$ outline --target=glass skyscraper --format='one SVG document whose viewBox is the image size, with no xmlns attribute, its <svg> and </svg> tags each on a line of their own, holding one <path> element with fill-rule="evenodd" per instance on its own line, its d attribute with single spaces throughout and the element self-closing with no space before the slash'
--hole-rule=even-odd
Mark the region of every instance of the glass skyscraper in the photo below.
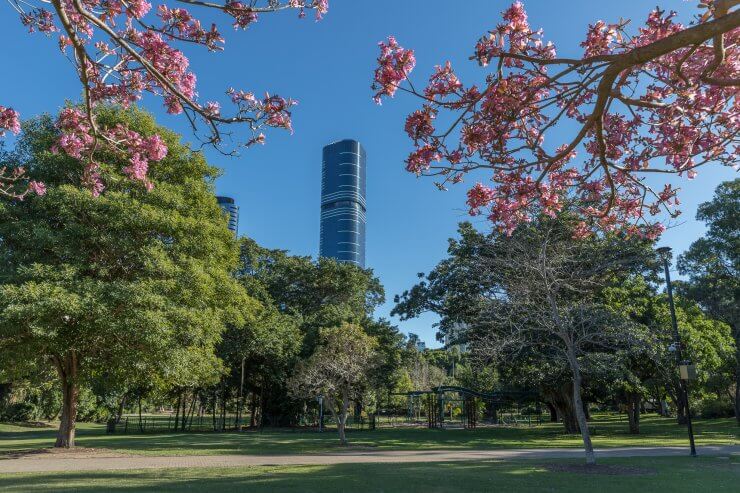
<svg viewBox="0 0 740 493">
<path fill-rule="evenodd" d="M 238 235 L 239 211 L 239 207 L 235 203 L 234 199 L 230 197 L 221 196 L 217 196 L 216 198 L 219 205 L 224 213 L 228 215 L 228 228 L 236 235 Z"/>
<path fill-rule="evenodd" d="M 365 267 L 366 203 L 366 153 L 360 143 L 354 140 L 342 140 L 323 147 L 320 234 L 320 256 L 353 263 L 363 268 Z"/>
</svg>

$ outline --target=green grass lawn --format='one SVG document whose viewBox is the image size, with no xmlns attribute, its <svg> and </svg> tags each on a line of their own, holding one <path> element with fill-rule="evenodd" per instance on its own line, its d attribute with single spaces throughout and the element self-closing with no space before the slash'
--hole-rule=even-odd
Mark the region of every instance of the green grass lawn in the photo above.
<svg viewBox="0 0 740 493">
<path fill-rule="evenodd" d="M 249 467 L 216 469 L 180 469 L 0 475 L 0 491 L 24 493 L 45 491 L 64 492 L 145 492 L 217 491 L 221 493 L 238 492 L 366 492 L 483 492 L 500 491 L 595 492 L 601 493 L 633 491 L 680 492 L 733 492 L 740 483 L 740 462 L 739 458 L 680 458 L 619 459 L 602 460 L 597 470 L 589 473 L 561 470 L 570 467 L 583 468 L 578 461 L 511 461 L 487 461 L 411 464 L 347 464 L 324 466 Z"/>
<path fill-rule="evenodd" d="M 265 430 L 261 432 L 227 433 L 175 433 L 132 435 L 107 435 L 103 425 L 83 423 L 78 425 L 77 446 L 114 449 L 122 452 L 149 455 L 267 454 L 324 452 L 338 449 L 336 433 L 328 431 L 320 434 L 314 431 Z M 481 428 L 469 431 L 460 429 L 434 430 L 423 428 L 400 428 L 353 432 L 348 435 L 352 445 L 388 450 L 530 448 L 559 447 L 581 447 L 580 435 L 564 435 L 560 424 L 547 423 L 539 426 L 510 428 Z M 676 425 L 675 420 L 649 415 L 643 417 L 640 435 L 628 435 L 626 419 L 617 415 L 599 414 L 591 422 L 595 447 L 646 446 L 687 446 L 686 428 Z M 0 454 L 16 451 L 52 447 L 56 430 L 52 428 L 32 428 L 0 424 Z M 712 420 L 696 420 L 695 425 L 697 445 L 737 445 L 740 430 L 733 419 Z"/>
</svg>

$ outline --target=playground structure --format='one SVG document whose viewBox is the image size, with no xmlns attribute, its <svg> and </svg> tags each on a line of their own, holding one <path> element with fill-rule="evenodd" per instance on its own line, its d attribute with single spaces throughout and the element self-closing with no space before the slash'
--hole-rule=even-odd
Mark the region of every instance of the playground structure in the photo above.
<svg viewBox="0 0 740 493">
<path fill-rule="evenodd" d="M 541 423 L 541 405 L 539 393 L 531 391 L 519 391 L 501 390 L 488 393 L 457 386 L 442 386 L 427 390 L 391 394 L 398 396 L 407 396 L 407 424 L 425 424 L 430 428 L 462 427 L 466 429 L 474 429 L 480 425 L 529 425 Z"/>
</svg>

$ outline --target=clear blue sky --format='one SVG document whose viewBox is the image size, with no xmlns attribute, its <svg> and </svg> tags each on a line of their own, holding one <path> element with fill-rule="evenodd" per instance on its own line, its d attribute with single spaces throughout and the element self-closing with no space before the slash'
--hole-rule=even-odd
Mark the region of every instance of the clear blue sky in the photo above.
<svg viewBox="0 0 740 493">
<path fill-rule="evenodd" d="M 425 79 L 435 65 L 450 59 L 464 82 L 480 81 L 481 69 L 467 59 L 479 37 L 500 22 L 500 13 L 511 1 L 489 0 L 375 0 L 367 3 L 355 0 L 331 0 L 329 14 L 318 24 L 308 17 L 299 21 L 294 12 L 265 16 L 245 32 L 234 32 L 223 19 L 219 25 L 227 40 L 225 52 L 214 54 L 190 50 L 191 61 L 199 79 L 198 88 L 203 99 L 223 98 L 223 91 L 230 86 L 260 93 L 266 90 L 300 100 L 294 114 L 295 135 L 279 131 L 269 132 L 267 145 L 246 151 L 238 158 L 229 158 L 207 151 L 211 162 L 225 170 L 217 185 L 217 193 L 234 197 L 241 209 L 240 231 L 267 247 L 287 249 L 296 254 L 314 255 L 318 253 L 321 146 L 343 137 L 360 140 L 368 153 L 368 192 L 367 261 L 385 285 L 388 301 L 376 314 L 386 317 L 392 307 L 393 296 L 414 284 L 417 272 L 427 272 L 446 254 L 447 238 L 454 234 L 458 222 L 467 218 L 464 208 L 464 184 L 446 193 L 438 192 L 429 179 L 417 179 L 404 170 L 403 161 L 412 146 L 403 131 L 404 117 L 418 102 L 402 95 L 378 108 L 371 100 L 370 84 L 379 41 L 393 33 L 403 46 L 416 49 L 416 80 Z M 17 108 L 24 117 L 57 110 L 67 99 L 76 99 L 80 92 L 71 66 L 58 52 L 55 39 L 27 34 L 8 5 L 3 6 L 0 38 L 6 70 L 0 81 L 0 104 Z M 653 1 L 525 0 L 531 25 L 544 28 L 546 38 L 555 42 L 561 54 L 577 55 L 588 24 L 600 19 L 613 22 L 622 17 L 642 22 L 656 2 L 664 8 L 692 14 L 695 3 L 678 0 Z M 693 220 L 697 204 L 708 199 L 719 182 L 735 177 L 733 170 L 707 166 L 693 182 L 682 180 L 683 223 L 669 230 L 660 242 L 682 252 L 705 228 Z M 415 332 L 434 347 L 433 315 L 399 324 L 404 332 Z M 184 120 L 165 115 L 156 101 L 146 100 L 145 105 L 156 114 L 160 122 L 188 135 Z M 486 222 L 476 221 L 482 229 Z"/>
</svg>

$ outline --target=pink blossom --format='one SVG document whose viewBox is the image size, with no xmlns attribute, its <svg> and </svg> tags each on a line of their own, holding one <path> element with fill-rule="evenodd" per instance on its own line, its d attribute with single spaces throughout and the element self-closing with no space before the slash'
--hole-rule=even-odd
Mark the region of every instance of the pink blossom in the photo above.
<svg viewBox="0 0 740 493">
<path fill-rule="evenodd" d="M 585 48 L 584 57 L 588 57 L 610 53 L 612 49 L 612 43 L 617 34 L 616 25 L 608 25 L 603 21 L 600 20 L 589 27 L 586 40 L 580 44 Z"/>
<path fill-rule="evenodd" d="M 433 160 L 437 161 L 441 159 L 441 155 L 435 147 L 430 145 L 425 145 L 418 148 L 410 154 L 406 161 L 407 165 L 406 170 L 418 174 L 425 170 L 429 169 L 430 164 Z"/>
<path fill-rule="evenodd" d="M 152 6 L 147 0 L 128 0 L 127 3 L 128 5 L 126 9 L 127 14 L 135 18 L 140 19 L 150 11 Z"/>
<path fill-rule="evenodd" d="M 475 185 L 467 194 L 471 214 L 479 214 L 485 208 L 494 227 L 510 235 L 519 223 L 532 221 L 538 214 L 557 215 L 567 203 L 575 203 L 582 220 L 575 234 L 584 237 L 586 230 L 621 231 L 654 239 L 664 227 L 649 218 L 663 211 L 672 218 L 680 214 L 675 188 L 658 189 L 646 180 L 646 172 L 674 173 L 693 179 L 697 167 L 710 163 L 739 167 L 740 149 L 733 141 L 740 127 L 736 85 L 731 82 L 740 78 L 740 27 L 722 33 L 725 50 L 723 59 L 717 58 L 712 39 L 675 47 L 638 63 L 630 55 L 634 49 L 646 57 L 650 52 L 641 48 L 688 29 L 696 30 L 719 13 L 711 10 L 687 28 L 676 21 L 676 13 L 652 10 L 643 26 L 628 34 L 628 21 L 611 24 L 600 20 L 588 27 L 582 59 L 557 59 L 554 44 L 543 39 L 543 31 L 532 29 L 522 3 L 517 1 L 502 13 L 502 22 L 477 41 L 472 58 L 482 66 L 495 62 L 495 69 L 482 71 L 480 86 L 464 87 L 448 63 L 436 67 L 424 91 L 418 91 L 408 80 L 407 91 L 421 100 L 421 108 L 408 114 L 404 128 L 415 148 L 406 161 L 406 170 L 417 175 L 434 176 L 437 188 L 461 182 L 469 172 L 490 173 L 490 186 Z M 395 93 L 409 75 L 402 67 L 409 53 L 391 37 L 382 47 L 372 86 L 376 100 Z M 451 124 L 436 132 L 437 121 Z M 579 163 L 574 161 L 579 150 L 585 150 Z M 604 78 L 616 67 L 613 79 Z M 606 92 L 601 84 L 611 83 Z"/>
<path fill-rule="evenodd" d="M 20 122 L 20 116 L 18 112 L 11 108 L 8 108 L 0 105 L 0 136 L 4 136 L 6 130 L 16 134 L 20 133 L 21 129 Z"/>
<path fill-rule="evenodd" d="M 29 32 L 33 32 L 37 30 L 40 32 L 48 35 L 59 30 L 54 23 L 54 16 L 51 11 L 44 8 L 35 8 L 27 12 L 21 13 L 21 20 L 22 24 L 28 27 Z"/>
<path fill-rule="evenodd" d="M 130 159 L 130 165 L 123 168 L 122 171 L 129 176 L 132 180 L 136 180 L 143 181 L 146 177 L 148 169 L 148 161 L 141 155 L 135 152 Z"/>
<path fill-rule="evenodd" d="M 377 60 L 378 66 L 375 71 L 374 81 L 372 85 L 372 89 L 377 91 L 374 96 L 375 103 L 380 104 L 383 96 L 388 96 L 393 97 L 402 81 L 407 79 L 414 67 L 416 62 L 413 50 L 407 50 L 401 47 L 393 36 L 389 36 L 387 42 L 380 42 L 379 45 L 381 53 Z"/>
<path fill-rule="evenodd" d="M 31 180 L 28 184 L 29 191 L 39 196 L 42 196 L 46 194 L 46 187 L 44 183 L 33 180 Z"/>
<path fill-rule="evenodd" d="M 467 193 L 467 204 L 470 209 L 469 213 L 472 215 L 477 215 L 482 207 L 488 206 L 495 198 L 495 190 L 485 186 L 480 183 L 476 183 Z"/>
<path fill-rule="evenodd" d="M 142 149 L 149 160 L 154 161 L 160 161 L 165 158 L 168 152 L 168 148 L 160 136 L 155 134 L 145 139 L 142 144 Z"/>
<path fill-rule="evenodd" d="M 249 7 L 242 2 L 236 1 L 228 0 L 224 9 L 224 11 L 234 18 L 233 28 L 238 29 L 236 28 L 246 29 L 251 24 L 258 20 L 258 15 Z"/>
<path fill-rule="evenodd" d="M 423 110 L 418 110 L 407 117 L 405 125 L 405 131 L 415 142 L 420 139 L 424 139 L 428 137 L 433 133 L 434 129 L 432 122 L 436 115 L 436 110 L 426 105 Z"/>
</svg>

